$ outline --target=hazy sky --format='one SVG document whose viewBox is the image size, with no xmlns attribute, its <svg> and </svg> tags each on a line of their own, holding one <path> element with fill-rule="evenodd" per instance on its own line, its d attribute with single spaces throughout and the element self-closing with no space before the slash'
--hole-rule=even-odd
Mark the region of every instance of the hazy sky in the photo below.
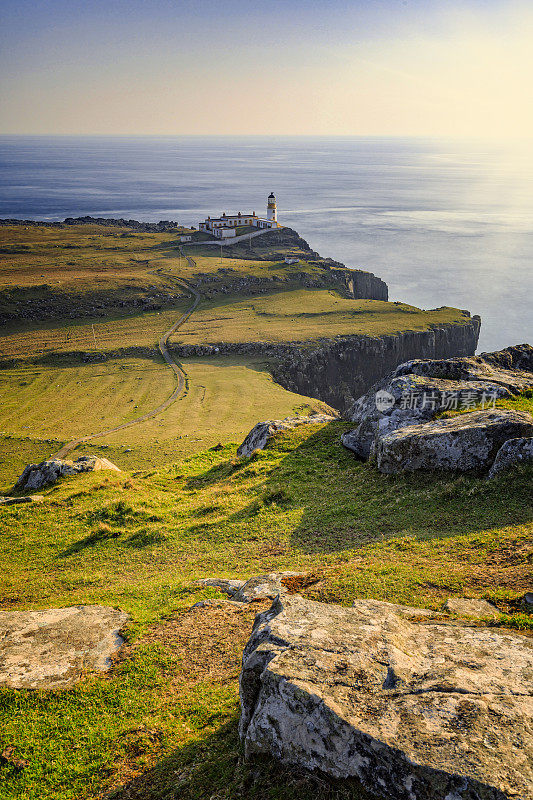
<svg viewBox="0 0 533 800">
<path fill-rule="evenodd" d="M 2 0 L 0 7 L 0 133 L 119 134 L 253 134 L 533 136 L 533 3 L 496 0 L 355 0 L 266 0 L 260 3 L 243 0 L 143 0 Z"/>
</svg>

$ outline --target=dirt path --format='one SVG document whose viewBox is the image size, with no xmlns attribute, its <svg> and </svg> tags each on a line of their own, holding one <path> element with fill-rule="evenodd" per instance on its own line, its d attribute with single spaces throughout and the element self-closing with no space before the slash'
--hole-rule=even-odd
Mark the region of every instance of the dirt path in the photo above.
<svg viewBox="0 0 533 800">
<path fill-rule="evenodd" d="M 71 441 L 63 446 L 52 458 L 64 458 L 82 443 L 128 428 L 152 418 L 166 410 L 182 393 L 185 387 L 186 374 L 180 365 L 175 362 L 168 348 L 168 341 L 171 335 L 189 318 L 200 302 L 201 296 L 188 282 L 183 279 L 167 273 L 158 272 L 163 275 L 191 293 L 194 297 L 194 301 L 188 310 L 178 319 L 174 325 L 161 336 L 158 343 L 158 347 L 165 362 L 174 373 L 177 379 L 177 385 L 173 393 L 161 404 L 153 410 L 126 423 L 95 433 L 89 434 Z M 185 255 L 190 267 L 195 268 L 196 264 L 192 258 Z"/>
</svg>

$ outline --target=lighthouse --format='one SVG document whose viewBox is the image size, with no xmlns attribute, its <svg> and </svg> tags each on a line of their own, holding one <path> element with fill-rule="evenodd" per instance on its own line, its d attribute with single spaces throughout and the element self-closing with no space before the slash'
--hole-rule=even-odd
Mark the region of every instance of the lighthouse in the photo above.
<svg viewBox="0 0 533 800">
<path fill-rule="evenodd" d="M 268 198 L 267 207 L 267 219 L 272 222 L 277 224 L 277 207 L 275 195 L 271 193 Z"/>
</svg>

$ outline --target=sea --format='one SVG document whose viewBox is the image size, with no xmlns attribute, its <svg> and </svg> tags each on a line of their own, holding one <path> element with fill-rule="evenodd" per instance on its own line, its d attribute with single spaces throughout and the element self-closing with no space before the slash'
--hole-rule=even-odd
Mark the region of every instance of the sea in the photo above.
<svg viewBox="0 0 533 800">
<path fill-rule="evenodd" d="M 55 220 L 86 215 L 154 221 L 171 219 L 185 225 L 196 225 L 208 215 L 239 211 L 265 213 L 268 193 L 276 193 L 279 222 L 295 229 L 314 249 L 351 267 L 372 272 L 388 282 L 390 297 L 425 309 L 452 305 L 482 316 L 479 353 L 527 341 L 533 344 L 533 143 L 413 138 L 353 137 L 57 137 L 1 136 L 0 141 L 0 218 Z"/>
</svg>

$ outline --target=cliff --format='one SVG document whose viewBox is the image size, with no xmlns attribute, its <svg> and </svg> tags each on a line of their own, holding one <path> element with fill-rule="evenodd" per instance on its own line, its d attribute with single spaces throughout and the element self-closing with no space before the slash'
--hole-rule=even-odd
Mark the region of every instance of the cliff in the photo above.
<svg viewBox="0 0 533 800">
<path fill-rule="evenodd" d="M 208 345 L 172 345 L 171 351 L 179 357 L 210 356 L 224 354 L 260 355 L 270 360 L 270 372 L 278 383 L 288 390 L 320 399 L 345 413 L 357 397 L 361 396 L 377 381 L 401 363 L 412 359 L 441 358 L 474 355 L 477 345 L 481 321 L 478 316 L 468 316 L 464 323 L 444 324 L 421 331 L 408 331 L 376 337 L 360 335 L 345 336 L 311 342 L 291 342 L 284 344 L 267 344 L 259 342 L 219 343 Z"/>
<path fill-rule="evenodd" d="M 255 238 L 249 243 L 239 243 L 233 246 L 226 246 L 223 257 L 273 261 L 282 260 L 286 257 L 298 257 L 305 266 L 313 269 L 312 275 L 303 272 L 300 276 L 296 273 L 291 277 L 307 288 L 315 288 L 332 286 L 346 296 L 358 299 L 388 300 L 388 288 L 386 283 L 372 273 L 347 267 L 342 263 L 329 258 L 322 258 L 316 251 L 312 250 L 307 241 L 291 228 L 285 227 L 271 230 Z"/>
</svg>

